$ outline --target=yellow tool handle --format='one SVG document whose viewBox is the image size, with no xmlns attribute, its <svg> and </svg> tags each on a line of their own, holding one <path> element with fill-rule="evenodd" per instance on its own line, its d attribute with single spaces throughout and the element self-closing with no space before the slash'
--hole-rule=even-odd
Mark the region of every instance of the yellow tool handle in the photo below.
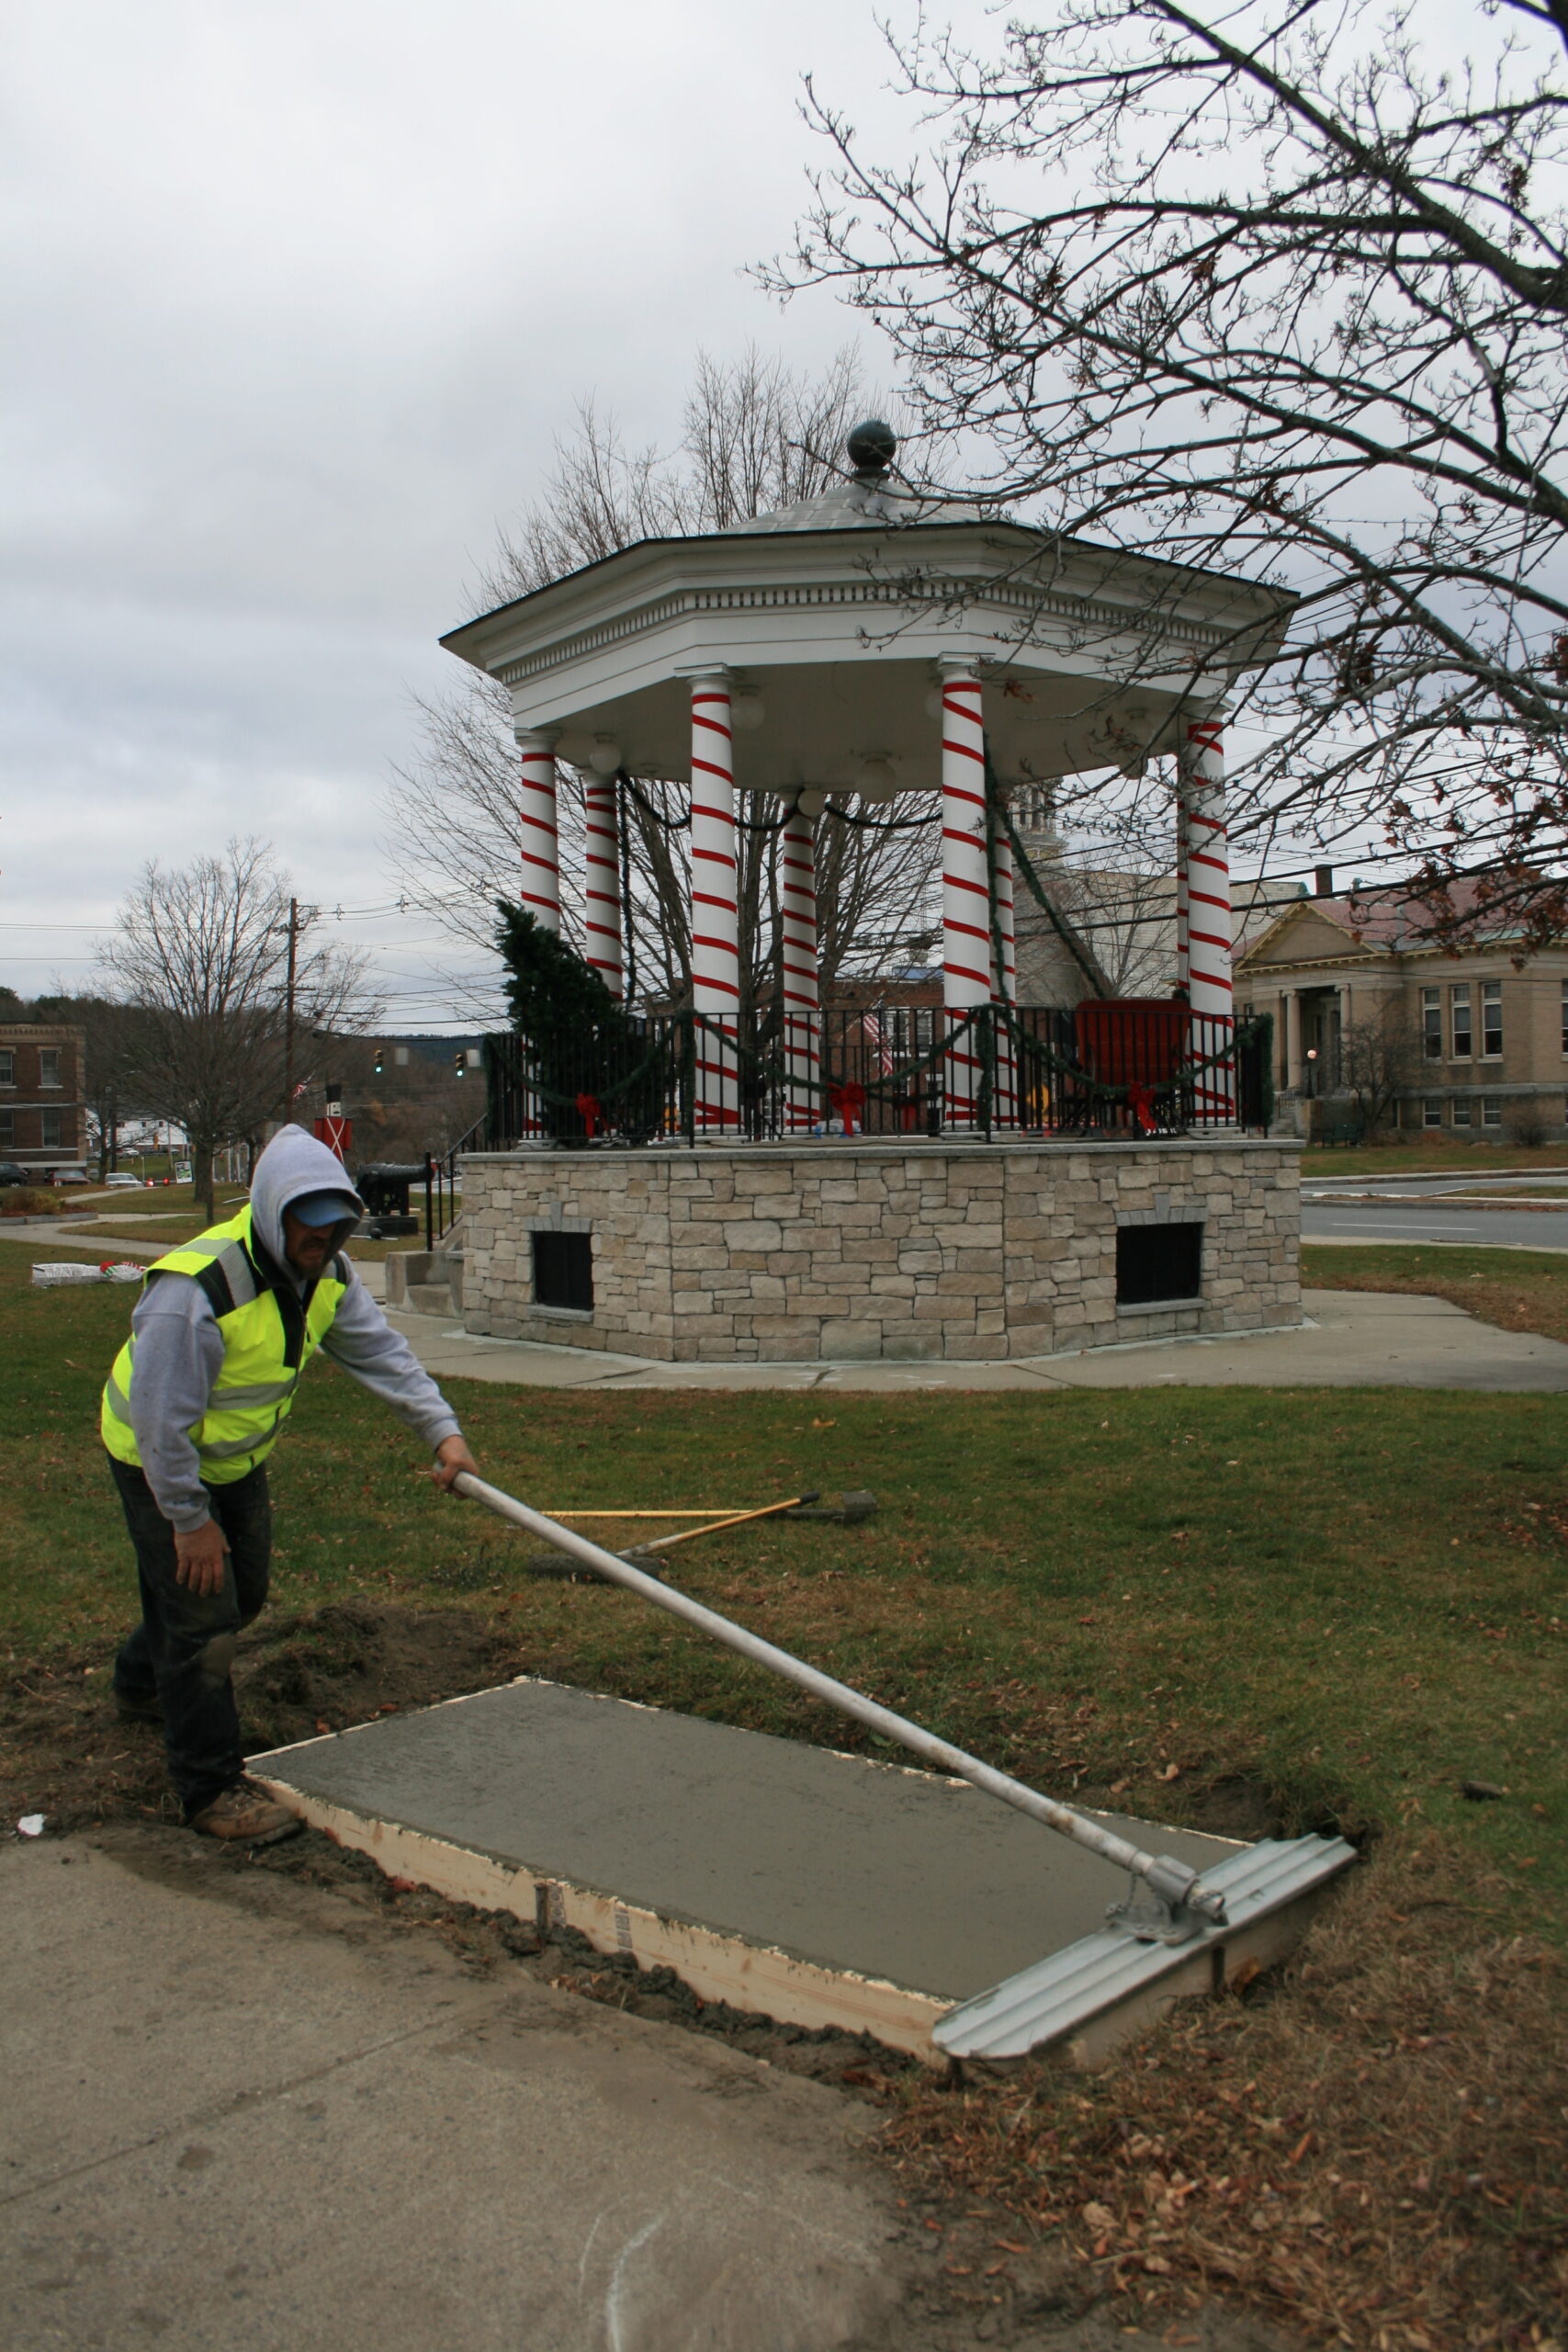
<svg viewBox="0 0 1568 2352">
<path fill-rule="evenodd" d="M 738 1513 L 697 1528 L 693 1528 L 667 1536 L 652 1538 L 639 1548 L 645 1551 L 663 1550 L 698 1536 L 708 1534 L 793 1509 L 816 1498 L 814 1489 L 810 1494 L 796 1496 L 771 1505 Z"/>
<path fill-rule="evenodd" d="M 739 1511 L 735 1506 L 709 1507 L 692 1506 L 678 1510 L 592 1510 L 583 1507 L 553 1510 L 545 1514 L 557 1519 L 633 1520 L 689 1519 L 694 1516 L 728 1517 L 743 1517 L 750 1514 Z M 786 1506 L 767 1506 L 771 1510 Z"/>
</svg>

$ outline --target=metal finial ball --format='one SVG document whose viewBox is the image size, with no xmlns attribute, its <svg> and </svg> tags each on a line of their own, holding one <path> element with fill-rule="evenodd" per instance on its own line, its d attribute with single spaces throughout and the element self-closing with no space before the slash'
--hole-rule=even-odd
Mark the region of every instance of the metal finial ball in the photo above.
<svg viewBox="0 0 1568 2352">
<path fill-rule="evenodd" d="M 897 438 L 891 427 L 880 418 L 871 418 L 859 423 L 848 435 L 846 445 L 848 454 L 857 472 L 881 476 L 890 468 L 897 447 Z"/>
</svg>

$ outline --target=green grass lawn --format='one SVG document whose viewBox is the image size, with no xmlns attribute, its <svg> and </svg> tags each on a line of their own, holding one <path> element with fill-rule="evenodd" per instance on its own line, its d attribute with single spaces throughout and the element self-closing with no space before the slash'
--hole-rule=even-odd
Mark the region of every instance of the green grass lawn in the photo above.
<svg viewBox="0 0 1568 2352">
<path fill-rule="evenodd" d="M 874 1488 L 882 1510 L 860 1528 L 764 1522 L 682 1550 L 678 1579 L 702 1598 L 1038 1785 L 1151 1816 L 1253 1834 L 1338 1825 L 1367 1840 L 1373 1864 L 1348 1882 L 1293 1965 L 1223 2001 L 1185 2003 L 1099 2077 L 1044 2064 L 957 2091 L 919 2079 L 849 2075 L 882 2102 L 882 2149 L 911 2192 L 986 2217 L 986 2249 L 1034 2245 L 1115 2320 L 1162 2325 L 1204 2298 L 1237 2299 L 1286 2329 L 1359 2348 L 1550 2344 L 1568 2256 L 1560 2155 L 1564 2071 L 1561 1960 L 1568 1800 L 1561 1643 L 1568 1612 L 1568 1397 L 1446 1392 L 1196 1390 L 999 1395 L 589 1395 L 453 1383 L 451 1392 L 487 1475 L 544 1507 L 747 1503 L 814 1487 Z M 295 1737 L 523 1670 L 842 1747 L 868 1745 L 858 1731 L 620 1591 L 527 1578 L 528 1539 L 431 1488 L 416 1448 L 373 1401 L 326 1365 L 312 1373 L 275 1460 L 276 1605 L 242 1648 L 241 1707 L 273 1737 Z M 0 1799 L 61 1821 L 159 1810 L 156 1735 L 118 1727 L 104 1703 L 106 1661 L 133 1607 L 130 1555 L 96 1433 L 97 1395 L 135 1295 L 129 1289 L 31 1292 L 24 1247 L 1 1252 Z M 1313 1250 L 1308 1278 L 1458 1291 L 1472 1305 L 1498 1270 L 1455 1251 Z M 1467 1778 L 1498 1784 L 1500 1801 L 1467 1802 Z M 399 1680 L 366 1673 L 397 1645 Z M 301 1839 L 279 1866 L 315 1868 Z"/>
<path fill-rule="evenodd" d="M 1425 1171 L 1444 1175 L 1472 1174 L 1481 1178 L 1493 1170 L 1540 1168 L 1542 1171 L 1568 1169 L 1568 1145 L 1551 1145 L 1534 1149 L 1511 1145 L 1505 1139 L 1491 1143 L 1413 1139 L 1348 1148 L 1310 1145 L 1303 1149 L 1301 1162 L 1303 1179 L 1357 1175 L 1389 1175 Z"/>
<path fill-rule="evenodd" d="M 1200 1820 L 1215 1783 L 1256 1783 L 1282 1825 L 1431 1823 L 1474 1852 L 1526 1912 L 1568 1885 L 1561 1640 L 1568 1608 L 1567 1398 L 1428 1392 L 1159 1392 L 915 1397 L 779 1395 L 596 1396 L 455 1384 L 453 1393 L 476 1451 L 494 1482 L 551 1507 L 730 1503 L 817 1487 L 872 1487 L 883 1511 L 863 1529 L 766 1525 L 684 1548 L 681 1576 L 697 1593 L 1013 1770 Z M 538 1585 L 519 1573 L 526 1544 L 469 1505 L 435 1497 L 407 1436 L 364 1392 L 324 1364 L 311 1375 L 275 1462 L 277 1606 L 298 1610 L 352 1596 L 413 1606 L 460 1605 L 501 1618 L 530 1668 L 624 1694 L 844 1744 L 853 1735 L 800 1698 L 627 1597 L 592 1587 Z M 18 1249 L 0 1260 L 0 1322 L 7 1360 L 0 1493 L 0 1628 L 14 1661 L 112 1636 L 130 1608 L 130 1556 L 96 1433 L 97 1390 L 130 1311 L 128 1291 L 32 1292 Z M 1476 1806 L 1459 1793 L 1467 1777 L 1506 1785 L 1505 1802 Z"/>
</svg>

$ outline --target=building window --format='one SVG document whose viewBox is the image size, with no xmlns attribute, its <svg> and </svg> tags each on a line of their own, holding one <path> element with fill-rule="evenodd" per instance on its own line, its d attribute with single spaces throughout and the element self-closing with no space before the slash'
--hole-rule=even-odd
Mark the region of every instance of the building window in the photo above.
<svg viewBox="0 0 1568 2352">
<path fill-rule="evenodd" d="M 59 1049 L 46 1047 L 39 1050 L 39 1087 L 58 1089 L 61 1085 Z"/>
<path fill-rule="evenodd" d="M 1482 1051 L 1484 1057 L 1501 1057 L 1503 1051 L 1502 982 L 1491 981 L 1482 984 Z"/>
<path fill-rule="evenodd" d="M 1122 1227 L 1117 1231 L 1117 1306 L 1134 1306 L 1201 1297 L 1202 1226 L 1201 1221 Z"/>
<path fill-rule="evenodd" d="M 1471 994 L 1469 986 L 1456 986 L 1451 989 L 1451 1017 L 1452 1054 L 1455 1058 L 1469 1058 L 1472 1052 Z"/>
<path fill-rule="evenodd" d="M 1440 990 L 1435 987 L 1422 990 L 1422 1014 L 1424 1050 L 1427 1058 L 1438 1059 L 1442 1055 L 1442 1036 Z"/>
<path fill-rule="evenodd" d="M 15 1114 L 10 1108 L 0 1109 L 0 1146 L 10 1148 L 15 1145 Z"/>
<path fill-rule="evenodd" d="M 40 1145 L 43 1149 L 59 1149 L 62 1146 L 62 1114 L 58 1108 L 45 1107 L 40 1112 Z"/>
<path fill-rule="evenodd" d="M 1482 1124 L 1483 1127 L 1501 1127 L 1503 1112 L 1502 1098 L 1491 1097 L 1482 1100 Z"/>
<path fill-rule="evenodd" d="M 0 1086 L 13 1086 L 15 1082 L 15 1059 L 14 1051 L 10 1049 L 0 1049 Z M 1568 984 L 1565 983 L 1563 994 L 1564 1052 L 1568 1054 Z"/>
<path fill-rule="evenodd" d="M 1457 1128 L 1469 1128 L 1472 1124 L 1472 1105 L 1469 1098 L 1456 1097 L 1452 1104 L 1452 1125 Z"/>
<path fill-rule="evenodd" d="M 1440 1128 L 1443 1124 L 1442 1114 L 1442 1102 L 1440 1098 L 1425 1098 L 1423 1104 L 1423 1125 L 1427 1128 Z"/>
<path fill-rule="evenodd" d="M 584 1234 L 536 1232 L 532 1236 L 535 1304 L 543 1306 L 581 1312 L 592 1312 L 593 1302 L 591 1236 Z"/>
</svg>

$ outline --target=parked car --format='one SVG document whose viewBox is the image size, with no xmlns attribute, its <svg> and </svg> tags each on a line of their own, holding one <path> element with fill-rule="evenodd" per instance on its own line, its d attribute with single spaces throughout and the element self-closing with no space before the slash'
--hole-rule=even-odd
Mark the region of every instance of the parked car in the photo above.
<svg viewBox="0 0 1568 2352">
<path fill-rule="evenodd" d="M 51 1181 L 55 1186 L 86 1186 L 90 1181 L 85 1169 L 77 1167 L 61 1167 L 53 1171 Z"/>
<path fill-rule="evenodd" d="M 142 1181 L 137 1176 L 121 1170 L 106 1175 L 100 1182 L 104 1189 L 131 1189 L 140 1191 L 142 1187 Z"/>
<path fill-rule="evenodd" d="M 0 1187 L 26 1186 L 37 1182 L 37 1171 L 30 1172 L 20 1164 L 8 1160 L 0 1161 Z"/>
</svg>

